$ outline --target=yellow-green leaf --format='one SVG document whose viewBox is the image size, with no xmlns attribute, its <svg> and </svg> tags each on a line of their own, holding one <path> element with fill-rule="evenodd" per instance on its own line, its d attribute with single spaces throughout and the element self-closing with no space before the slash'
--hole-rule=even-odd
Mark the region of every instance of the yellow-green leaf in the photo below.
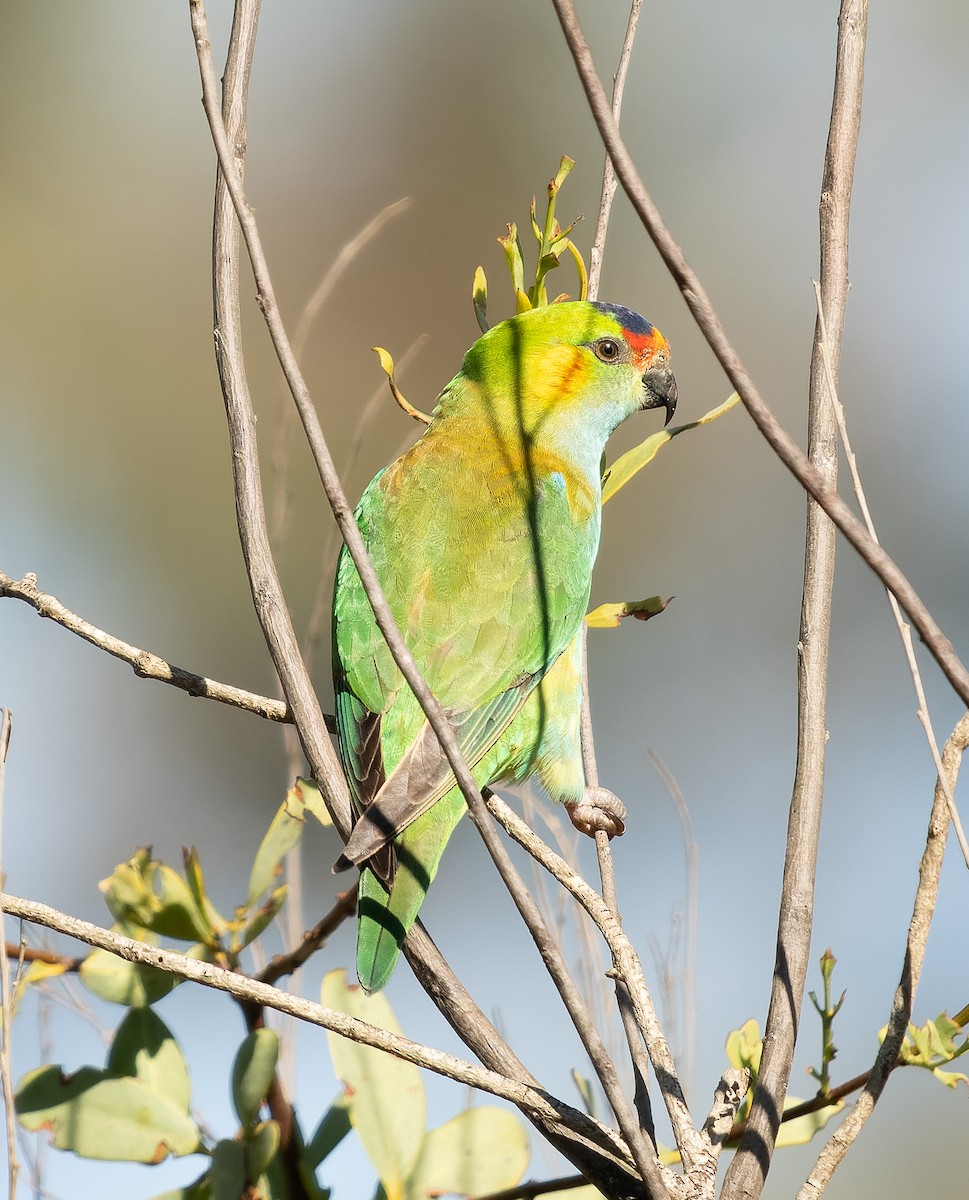
<svg viewBox="0 0 969 1200">
<path fill-rule="evenodd" d="M 844 1108 L 844 1101 L 838 1101 L 819 1110 L 781 1123 L 775 1143 L 778 1148 L 809 1143 L 818 1132 Z M 785 1111 L 795 1107 L 804 1102 L 796 1097 L 788 1096 L 784 1105 Z"/>
<path fill-rule="evenodd" d="M 521 1121 L 508 1111 L 494 1106 L 482 1106 L 468 1109 L 427 1134 L 422 1143 L 420 1156 L 408 1180 L 404 1194 L 407 1200 L 425 1200 L 429 1196 L 441 1194 L 476 1195 L 511 1187 L 520 1182 L 527 1168 L 530 1156 L 530 1139 Z"/>
<path fill-rule="evenodd" d="M 247 905 L 252 905 L 267 891 L 276 884 L 282 860 L 299 842 L 305 823 L 305 809 L 304 790 L 298 784 L 288 790 L 284 800 L 275 814 L 255 856 L 248 884 Z"/>
<path fill-rule="evenodd" d="M 326 806 L 321 792 L 314 780 L 302 777 L 297 777 L 295 787 L 302 798 L 305 810 L 315 817 L 322 827 L 331 827 L 333 823 L 332 818 Z"/>
<path fill-rule="evenodd" d="M 599 606 L 586 615 L 585 622 L 591 628 L 617 628 L 623 619 L 630 616 L 638 620 L 645 621 L 665 610 L 671 600 L 663 600 L 657 595 L 644 600 L 612 603 L 607 603 Z"/>
<path fill-rule="evenodd" d="M 72 1075 L 64 1075 L 56 1065 L 33 1070 L 18 1084 L 16 1101 L 19 1120 L 28 1131 L 50 1130 L 53 1145 L 88 1158 L 149 1163 L 157 1163 L 171 1154 L 178 1156 L 195 1152 L 199 1144 L 199 1129 L 181 1107 L 134 1078 L 115 1078 L 88 1066 Z"/>
<path fill-rule="evenodd" d="M 752 1083 L 756 1078 L 759 1069 L 763 1046 L 758 1023 L 755 1019 L 749 1019 L 738 1029 L 731 1031 L 726 1041 L 726 1051 L 728 1059 L 733 1067 L 750 1070 Z"/>
<path fill-rule="evenodd" d="M 475 269 L 472 288 L 472 300 L 474 313 L 479 327 L 484 334 L 490 328 L 487 318 L 487 303 L 488 295 L 486 274 L 480 265 Z"/>
<path fill-rule="evenodd" d="M 79 970 L 79 979 L 94 993 L 109 1001 L 131 1007 L 150 1005 L 171 991 L 182 979 L 159 969 L 125 960 L 105 950 L 96 949 L 84 959 Z"/>
<path fill-rule="evenodd" d="M 345 1085 L 351 1121 L 377 1173 L 388 1200 L 405 1200 L 407 1181 L 418 1159 L 426 1128 L 426 1100 L 419 1069 L 415 1065 L 329 1032 L 327 1036 L 335 1072 Z M 329 972 L 322 982 L 322 1004 L 392 1032 L 400 1033 L 400 1028 L 388 1003 L 382 994 L 368 996 L 359 986 L 348 986 L 345 971 Z"/>
<path fill-rule="evenodd" d="M 180 1048 L 166 1025 L 149 1007 L 131 1008 L 116 1031 L 107 1062 L 107 1074 L 134 1077 L 156 1094 L 164 1096 L 181 1111 L 188 1113 L 190 1101 L 190 1083 L 187 1065 Z"/>
<path fill-rule="evenodd" d="M 739 395 L 734 391 L 724 403 L 693 422 L 655 433 L 618 459 L 605 472 L 602 482 L 602 500 L 604 504 L 613 496 L 653 459 L 661 448 L 675 437 L 685 432 L 707 424 L 717 419 L 741 401 Z"/>
</svg>

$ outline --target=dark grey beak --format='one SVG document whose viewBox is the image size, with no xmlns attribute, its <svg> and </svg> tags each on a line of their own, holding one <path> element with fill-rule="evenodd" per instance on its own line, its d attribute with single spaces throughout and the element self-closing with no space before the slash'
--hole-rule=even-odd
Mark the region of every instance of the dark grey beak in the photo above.
<svg viewBox="0 0 969 1200">
<path fill-rule="evenodd" d="M 645 393 L 643 408 L 665 407 L 667 415 L 664 425 L 668 425 L 674 414 L 677 400 L 677 386 L 673 375 L 670 369 L 666 367 L 654 367 L 646 371 L 643 377 L 643 382 Z"/>
</svg>

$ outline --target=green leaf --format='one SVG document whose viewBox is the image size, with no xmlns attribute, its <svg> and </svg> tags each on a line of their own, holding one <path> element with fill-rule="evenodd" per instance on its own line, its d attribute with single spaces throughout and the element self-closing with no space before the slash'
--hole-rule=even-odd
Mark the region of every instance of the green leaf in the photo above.
<svg viewBox="0 0 969 1200">
<path fill-rule="evenodd" d="M 513 291 L 518 295 L 523 296 L 525 292 L 524 275 L 524 263 L 516 224 L 512 223 L 507 226 L 508 234 L 497 239 L 505 254 Z"/>
<path fill-rule="evenodd" d="M 602 604 L 586 615 L 585 622 L 591 628 L 611 628 L 618 627 L 622 620 L 630 616 L 641 621 L 645 621 L 665 610 L 670 601 L 661 599 L 658 595 L 644 600 Z"/>
<path fill-rule="evenodd" d="M 655 433 L 616 460 L 606 471 L 602 480 L 602 499 L 603 505 L 652 460 L 661 448 L 675 437 L 685 432 L 707 424 L 717 419 L 741 401 L 739 395 L 734 391 L 725 402 L 696 421 Z"/>
<path fill-rule="evenodd" d="M 15 1096 L 20 1123 L 29 1131 L 50 1130 L 54 1146 L 93 1159 L 157 1163 L 170 1154 L 180 1156 L 196 1152 L 200 1138 L 199 1129 L 184 1110 L 137 1079 L 108 1077 L 105 1072 L 86 1066 L 73 1075 L 64 1075 L 56 1065 L 36 1069 L 21 1080 Z"/>
<path fill-rule="evenodd" d="M 169 1191 L 151 1198 L 151 1200 L 211 1200 L 212 1195 L 209 1172 L 207 1171 L 197 1180 L 188 1186 Z"/>
<path fill-rule="evenodd" d="M 585 1110 L 590 1116 L 595 1117 L 596 1111 L 595 1098 L 590 1081 L 574 1068 L 570 1072 L 574 1084 L 578 1092 Z"/>
<path fill-rule="evenodd" d="M 278 1037 L 273 1030 L 263 1028 L 255 1030 L 247 1036 L 237 1053 L 232 1072 L 232 1097 L 237 1114 L 243 1126 L 249 1126 L 256 1120 L 259 1110 L 272 1082 L 278 1059 L 279 1047 Z"/>
<path fill-rule="evenodd" d="M 351 1125 L 348 1101 L 346 1095 L 337 1098 L 324 1115 L 311 1139 L 304 1148 L 302 1158 L 314 1171 L 320 1164 L 340 1143 L 350 1131 Z"/>
<path fill-rule="evenodd" d="M 236 954 L 259 937 L 273 921 L 285 903 L 288 895 L 288 885 L 283 884 L 276 888 L 241 931 L 233 936 L 233 950 Z"/>
<path fill-rule="evenodd" d="M 942 1069 L 969 1050 L 969 1042 L 966 1038 L 965 1030 L 942 1011 L 935 1020 L 928 1020 L 923 1027 L 910 1024 L 899 1053 L 900 1062 L 930 1070 L 937 1079 L 947 1087 L 954 1088 L 961 1082 L 969 1084 L 969 1077 L 962 1073 L 946 1071 Z M 879 1031 L 879 1040 L 883 1042 L 887 1027 Z M 964 1039 L 960 1045 L 954 1040 L 960 1036 Z"/>
<path fill-rule="evenodd" d="M 154 882 L 159 889 L 159 906 L 150 924 L 151 929 L 160 935 L 194 942 L 198 941 L 211 943 L 217 939 L 211 923 L 204 915 L 184 878 L 166 863 L 158 862 L 155 869 Z"/>
<path fill-rule="evenodd" d="M 247 899 L 247 905 L 252 905 L 267 891 L 276 884 L 282 860 L 299 842 L 305 823 L 305 806 L 303 789 L 297 785 L 290 789 L 273 818 L 256 854 L 250 876 Z"/>
<path fill-rule="evenodd" d="M 190 1101 L 190 1083 L 188 1070 L 183 1054 L 167 1026 L 149 1007 L 131 1008 L 116 1031 L 107 1062 L 107 1074 L 135 1077 L 153 1092 L 168 1099 L 183 1112 L 188 1113 Z"/>
<path fill-rule="evenodd" d="M 128 861 L 118 865 L 110 876 L 100 881 L 98 885 L 112 914 L 118 921 L 149 927 L 157 909 L 158 901 L 152 886 L 155 865 L 151 857 L 151 847 L 140 847 Z"/>
<path fill-rule="evenodd" d="M 240 1200 L 247 1186 L 246 1153 L 243 1143 L 234 1140 L 222 1139 L 215 1145 L 212 1155 L 212 1164 L 209 1174 L 210 1187 L 212 1200 Z"/>
<path fill-rule="evenodd" d="M 196 848 L 183 848 L 183 859 L 186 880 L 195 902 L 214 933 L 214 937 L 220 937 L 227 931 L 228 922 L 218 911 L 208 897 L 201 865 Z"/>
<path fill-rule="evenodd" d="M 530 1140 L 523 1125 L 511 1112 L 492 1106 L 483 1106 L 466 1110 L 425 1136 L 417 1163 L 406 1184 L 405 1200 L 425 1200 L 426 1196 L 442 1193 L 474 1195 L 511 1187 L 520 1182 L 526 1171 L 530 1156 Z"/>
<path fill-rule="evenodd" d="M 351 1120 L 390 1200 L 404 1200 L 406 1183 L 416 1164 L 426 1128 L 426 1101 L 419 1070 L 415 1065 L 328 1032 L 327 1036 L 335 1071 L 346 1087 Z M 398 1034 L 400 1030 L 390 1006 L 381 993 L 369 996 L 358 986 L 348 986 L 345 971 L 330 971 L 322 981 L 322 1004 Z"/>
<path fill-rule="evenodd" d="M 129 962 L 105 950 L 96 949 L 83 960 L 78 972 L 81 982 L 90 990 L 105 1000 L 131 1007 L 139 1007 L 152 1004 L 173 990 L 182 981 L 179 977 L 145 964 Z"/>
<path fill-rule="evenodd" d="M 250 1179 L 254 1180 L 265 1174 L 274 1160 L 280 1146 L 280 1132 L 278 1124 L 272 1119 L 257 1124 L 245 1141 L 247 1152 L 247 1172 Z"/>
</svg>

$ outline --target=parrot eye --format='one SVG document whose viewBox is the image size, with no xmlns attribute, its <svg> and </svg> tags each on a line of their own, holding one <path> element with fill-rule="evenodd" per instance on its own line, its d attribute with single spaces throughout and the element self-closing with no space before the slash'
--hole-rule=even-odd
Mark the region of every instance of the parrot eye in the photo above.
<svg viewBox="0 0 969 1200">
<path fill-rule="evenodd" d="M 609 338 L 603 338 L 593 344 L 593 350 L 597 357 L 603 362 L 610 363 L 617 361 L 621 355 L 621 348 L 619 343 L 615 339 Z"/>
</svg>

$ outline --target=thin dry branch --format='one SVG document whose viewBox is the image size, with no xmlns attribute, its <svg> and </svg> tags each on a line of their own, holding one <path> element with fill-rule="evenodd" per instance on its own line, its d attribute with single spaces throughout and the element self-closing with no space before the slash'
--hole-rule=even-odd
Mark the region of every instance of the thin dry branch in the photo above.
<svg viewBox="0 0 969 1200">
<path fill-rule="evenodd" d="M 651 1000 L 638 956 L 616 917 L 600 895 L 562 858 L 553 851 L 498 796 L 488 795 L 488 808 L 507 833 L 548 870 L 579 902 L 600 930 L 612 954 L 614 969 L 626 985 L 640 1031 L 652 1063 L 684 1163 L 701 1164 L 710 1156 L 711 1147 L 693 1125 L 677 1075 L 674 1061 Z"/>
<path fill-rule="evenodd" d="M 310 930 L 305 932 L 298 946 L 284 954 L 274 956 L 256 976 L 259 981 L 273 985 L 280 979 L 294 973 L 314 954 L 322 947 L 345 920 L 352 918 L 356 911 L 357 888 L 354 886 L 338 894 L 331 910 Z"/>
<path fill-rule="evenodd" d="M 836 543 L 834 526 L 814 498 L 808 497 L 803 589 L 798 648 L 798 712 L 796 768 L 789 818 L 775 962 L 761 1064 L 745 1132 L 725 1178 L 724 1196 L 753 1200 L 761 1193 L 778 1131 L 792 1065 L 810 953 L 816 868 L 824 788 L 828 656 Z M 837 382 L 848 290 L 848 254 L 850 203 L 861 116 L 868 0 L 841 0 L 834 91 L 822 181 L 820 211 L 820 289 L 828 324 L 826 332 L 817 321 L 811 363 L 808 415 L 808 452 L 811 464 L 830 492 L 837 490 L 838 460 L 835 414 L 828 393 L 828 379 Z"/>
<path fill-rule="evenodd" d="M 565 961 L 564 956 L 486 813 L 483 818 L 473 811 L 469 815 L 477 828 L 521 916 L 527 927 L 566 1008 L 599 1079 L 635 1163 L 644 1181 L 650 1200 L 663 1200 L 671 1194 L 664 1179 L 654 1143 L 642 1128 L 634 1110 L 623 1092 L 615 1065 L 611 1060 Z M 506 807 L 485 789 L 489 809 L 495 813 L 494 803 Z"/>
<path fill-rule="evenodd" d="M 949 792 L 942 766 L 941 756 L 931 719 L 911 636 L 911 628 L 904 620 L 897 601 L 891 592 L 886 592 L 904 650 L 918 701 L 917 716 L 924 730 L 939 780 L 945 790 L 950 816 L 965 863 L 969 868 L 969 846 L 954 798 Z M 878 539 L 848 433 L 844 408 L 839 398 L 827 351 L 827 328 L 824 304 L 820 284 L 815 280 L 814 285 L 816 296 L 821 353 L 824 363 L 827 393 L 832 405 L 854 490 L 866 527 L 873 538 Z"/>
<path fill-rule="evenodd" d="M 924 960 L 925 948 L 935 908 L 949 823 L 947 792 L 953 793 L 963 755 L 969 744 L 969 713 L 961 719 L 946 743 L 942 756 L 942 772 L 936 784 L 925 847 L 920 864 L 920 872 L 900 979 L 895 993 L 887 1031 L 861 1095 L 848 1115 L 826 1144 L 808 1178 L 798 1193 L 798 1200 L 816 1200 L 822 1193 L 871 1114 L 898 1059 L 908 1026 Z"/>
<path fill-rule="evenodd" d="M 670 233 L 643 182 L 616 125 L 571 0 L 552 0 L 578 71 L 594 119 L 626 193 L 683 296 L 700 329 L 765 440 L 806 491 L 812 495 L 867 564 L 897 599 L 958 696 L 969 707 L 969 672 L 907 578 L 888 554 L 874 541 L 835 490 L 825 482 L 764 401 L 727 336 L 705 290 Z"/>
<path fill-rule="evenodd" d="M 611 159 L 607 153 L 605 157 L 598 215 L 591 251 L 588 284 L 588 298 L 595 301 L 598 297 L 600 278 L 611 209 L 617 187 L 617 179 Z M 613 78 L 612 112 L 618 126 L 620 118 L 625 83 L 643 0 L 632 0 L 629 16 L 616 72 Z"/>
<path fill-rule="evenodd" d="M 38 590 L 36 574 L 30 573 L 18 582 L 0 570 L 0 597 L 16 598 L 28 604 L 42 617 L 50 619 L 94 646 L 129 664 L 137 676 L 166 683 L 197 697 L 202 697 L 242 709 L 273 721 L 287 723 L 292 722 L 292 714 L 285 703 L 195 674 L 172 664 L 152 652 L 131 645 L 95 626 L 66 607 L 55 596 Z"/>
<path fill-rule="evenodd" d="M 8 1164 L 8 1200 L 15 1200 L 20 1167 L 17 1155 L 15 1106 L 11 1068 L 11 1050 L 10 1041 L 14 1010 L 12 999 L 8 954 L 0 957 L 0 1017 L 2 1024 L 0 1031 L 0 1070 L 4 1108 Z M 3 831 L 5 767 L 12 727 L 12 716 L 10 710 L 5 707 L 0 709 L 0 839 Z M 5 927 L 5 911 L 0 898 L 0 927 Z M 2 878 L 3 855 L 0 844 L 0 878 Z"/>
</svg>

